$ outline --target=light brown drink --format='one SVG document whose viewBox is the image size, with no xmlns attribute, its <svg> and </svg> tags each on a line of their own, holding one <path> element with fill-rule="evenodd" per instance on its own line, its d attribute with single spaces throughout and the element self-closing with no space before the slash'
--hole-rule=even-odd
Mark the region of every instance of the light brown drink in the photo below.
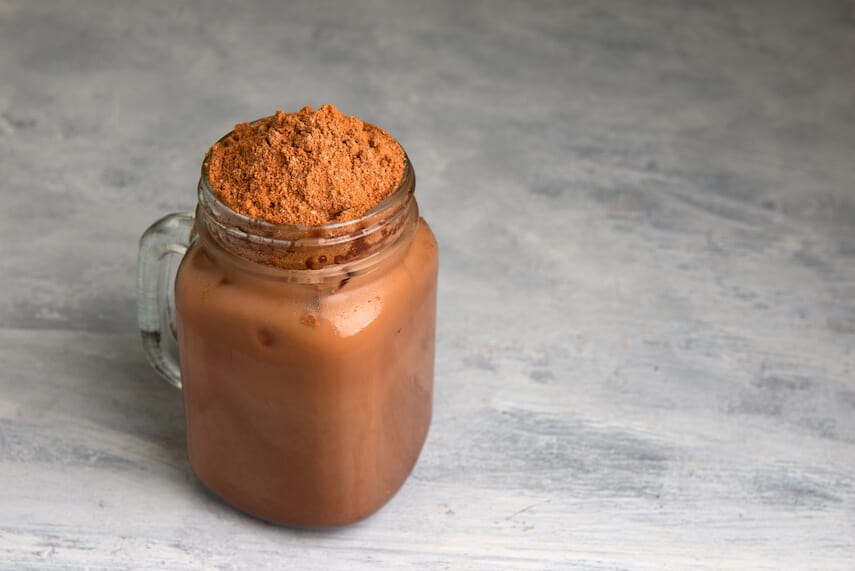
<svg viewBox="0 0 855 571">
<path fill-rule="evenodd" d="M 207 188 L 204 174 L 195 229 L 197 236 L 180 265 L 175 288 L 179 348 L 186 413 L 189 455 L 195 473 L 210 490 L 240 509 L 270 521 L 304 527 L 330 527 L 350 523 L 366 517 L 384 505 L 403 484 L 415 464 L 427 434 L 432 411 L 437 263 L 437 245 L 431 230 L 419 216 L 412 188 L 399 190 L 370 222 L 353 221 L 348 236 L 325 246 L 322 226 L 317 233 L 302 229 L 307 242 L 267 239 L 272 236 L 282 237 L 281 229 L 254 241 L 249 221 L 235 234 L 233 214 L 226 213 Z M 302 268 L 289 267 L 288 261 L 306 259 Z"/>
</svg>

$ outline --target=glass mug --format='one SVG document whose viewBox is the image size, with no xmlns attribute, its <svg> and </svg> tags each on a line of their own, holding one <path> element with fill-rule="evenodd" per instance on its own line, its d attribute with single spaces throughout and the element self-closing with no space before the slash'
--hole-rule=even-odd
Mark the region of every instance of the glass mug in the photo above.
<svg viewBox="0 0 855 571">
<path fill-rule="evenodd" d="M 140 241 L 138 277 L 138 313 L 144 348 L 153 367 L 184 394 L 189 461 L 198 478 L 211 491 L 240 510 L 272 522 L 301 527 L 333 527 L 355 522 L 379 510 L 401 487 L 415 465 L 428 431 L 432 412 L 438 251 L 434 235 L 418 213 L 413 168 L 406 157 L 405 174 L 394 193 L 360 219 L 317 226 L 271 224 L 239 214 L 217 199 L 207 178 L 208 161 L 203 162 L 195 214 L 170 214 L 147 228 Z M 177 273 L 171 263 L 181 255 Z"/>
</svg>

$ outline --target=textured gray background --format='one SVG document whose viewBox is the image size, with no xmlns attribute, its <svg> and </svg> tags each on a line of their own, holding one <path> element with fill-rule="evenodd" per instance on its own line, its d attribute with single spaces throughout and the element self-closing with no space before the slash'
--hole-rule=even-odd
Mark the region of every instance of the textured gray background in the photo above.
<svg viewBox="0 0 855 571">
<path fill-rule="evenodd" d="M 333 3 L 0 1 L 0 568 L 178 568 L 615 569 L 852 569 L 855 564 L 855 4 L 851 2 L 397 2 Z M 209 497 L 194 480 L 186 460 L 181 396 L 157 379 L 144 360 L 135 329 L 135 242 L 146 225 L 165 212 L 192 208 L 200 159 L 209 144 L 241 120 L 326 102 L 382 125 L 402 141 L 419 172 L 418 198 L 442 246 L 436 410 L 430 438 L 412 478 L 388 507 L 364 523 L 337 532 L 299 532 L 258 523 Z"/>
</svg>

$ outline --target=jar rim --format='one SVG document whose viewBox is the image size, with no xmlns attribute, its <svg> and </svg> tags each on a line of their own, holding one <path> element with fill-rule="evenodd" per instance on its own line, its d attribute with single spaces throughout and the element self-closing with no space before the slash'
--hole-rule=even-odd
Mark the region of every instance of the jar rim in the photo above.
<svg viewBox="0 0 855 571">
<path fill-rule="evenodd" d="M 358 263 L 359 267 L 375 264 L 384 256 L 378 256 L 379 252 L 405 234 L 406 221 L 418 216 L 418 208 L 414 197 L 415 187 L 415 173 L 409 158 L 404 150 L 404 171 L 398 185 L 390 195 L 363 215 L 355 219 L 320 225 L 280 224 L 242 214 L 233 209 L 216 195 L 208 177 L 210 153 L 203 160 L 198 187 L 197 219 L 219 247 L 236 256 L 252 262 L 287 270 L 326 271 L 329 267 Z"/>
</svg>

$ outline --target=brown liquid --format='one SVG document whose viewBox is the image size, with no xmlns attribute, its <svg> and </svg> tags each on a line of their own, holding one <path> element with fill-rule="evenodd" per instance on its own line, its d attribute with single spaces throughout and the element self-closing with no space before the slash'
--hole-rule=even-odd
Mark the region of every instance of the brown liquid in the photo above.
<svg viewBox="0 0 855 571">
<path fill-rule="evenodd" d="M 367 273 L 318 286 L 279 279 L 245 270 L 203 230 L 184 258 L 176 282 L 177 321 L 190 460 L 196 474 L 209 489 L 240 509 L 272 522 L 304 527 L 331 527 L 354 522 L 376 512 L 401 487 L 416 462 L 428 430 L 432 408 L 437 258 L 436 242 L 426 222 L 419 220 L 413 236 L 398 252 Z"/>
</svg>

